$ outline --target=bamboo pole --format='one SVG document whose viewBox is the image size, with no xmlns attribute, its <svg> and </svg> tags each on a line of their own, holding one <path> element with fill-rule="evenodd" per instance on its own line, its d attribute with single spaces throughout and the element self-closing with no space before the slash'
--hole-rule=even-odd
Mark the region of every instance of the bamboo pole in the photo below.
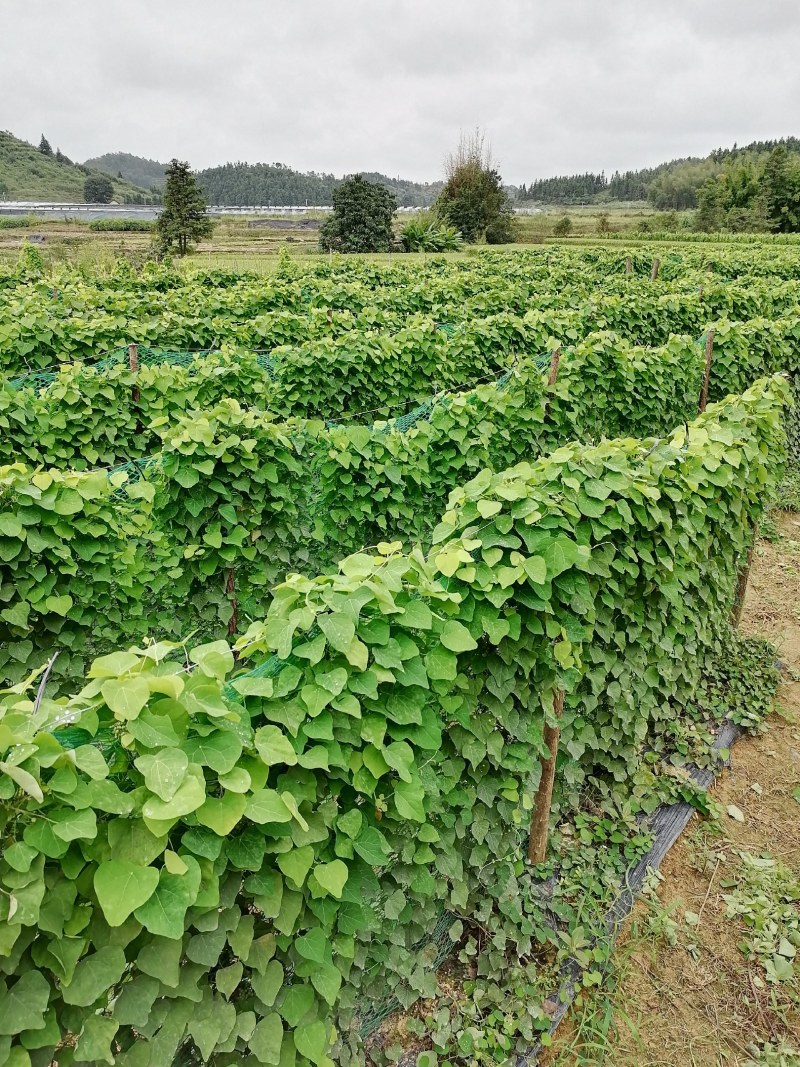
<svg viewBox="0 0 800 1067">
<path fill-rule="evenodd" d="M 714 333 L 714 329 L 709 329 L 706 334 L 705 353 L 705 366 L 703 384 L 698 405 L 698 413 L 704 412 L 707 406 L 713 351 Z"/>
<path fill-rule="evenodd" d="M 552 387 L 555 383 L 557 379 L 561 355 L 561 346 L 559 345 L 554 350 L 551 355 L 551 359 L 547 386 Z"/>
<path fill-rule="evenodd" d="M 565 695 L 563 690 L 556 690 L 553 703 L 553 711 L 557 721 L 556 725 L 545 725 L 544 738 L 549 754 L 541 763 L 541 777 L 535 797 L 531 819 L 528 849 L 528 859 L 533 865 L 544 862 L 547 852 L 550 814 L 560 734 L 560 721 L 563 709 Z"/>
</svg>

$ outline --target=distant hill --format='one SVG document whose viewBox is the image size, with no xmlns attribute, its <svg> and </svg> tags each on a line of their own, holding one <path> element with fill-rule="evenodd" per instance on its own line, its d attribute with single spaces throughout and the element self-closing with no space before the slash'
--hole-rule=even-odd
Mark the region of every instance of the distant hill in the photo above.
<svg viewBox="0 0 800 1067">
<path fill-rule="evenodd" d="M 124 180 L 144 189 L 160 188 L 164 185 L 166 164 L 153 160 L 123 152 L 106 153 L 106 154 L 86 160 L 84 165 L 104 172 L 116 178 L 120 173 Z"/>
<path fill-rule="evenodd" d="M 52 155 L 46 155 L 37 148 L 5 131 L 0 131 L 0 196 L 12 200 L 83 202 L 83 188 L 87 175 L 97 172 L 83 165 L 75 164 L 54 147 Z M 114 189 L 114 199 L 118 202 L 141 202 L 147 195 L 147 191 L 123 180 L 112 178 Z"/>
<path fill-rule="evenodd" d="M 566 175 L 536 180 L 518 189 L 518 199 L 535 203 L 570 204 L 601 204 L 610 200 L 649 201 L 659 210 L 678 210 L 697 207 L 697 192 L 707 180 L 724 172 L 727 166 L 735 161 L 759 162 L 778 145 L 784 145 L 790 153 L 800 154 L 800 138 L 788 137 L 778 140 L 756 141 L 744 146 L 715 149 L 704 157 L 685 157 L 640 170 L 615 171 L 609 179 L 602 173 Z"/>
<path fill-rule="evenodd" d="M 312 172 L 302 173 L 280 163 L 256 164 L 237 162 L 197 171 L 198 181 L 210 204 L 231 205 L 330 205 L 334 188 L 343 180 L 332 174 Z M 366 171 L 364 177 L 383 184 L 396 194 L 399 206 L 422 207 L 430 205 L 438 194 L 442 183 L 420 183 Z"/>
</svg>

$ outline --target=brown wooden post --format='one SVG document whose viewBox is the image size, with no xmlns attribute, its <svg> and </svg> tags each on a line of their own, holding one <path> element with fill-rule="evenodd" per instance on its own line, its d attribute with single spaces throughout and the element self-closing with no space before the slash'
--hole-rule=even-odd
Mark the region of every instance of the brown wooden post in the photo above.
<svg viewBox="0 0 800 1067">
<path fill-rule="evenodd" d="M 561 346 L 559 345 L 552 351 L 547 384 L 548 390 L 548 394 L 545 400 L 544 411 L 544 419 L 547 419 L 550 407 L 550 400 L 549 391 L 554 385 L 557 379 L 559 369 L 561 354 Z"/>
<path fill-rule="evenodd" d="M 229 640 L 235 636 L 238 625 L 238 604 L 235 593 L 235 572 L 232 567 L 227 570 L 226 585 L 226 591 L 231 607 L 231 616 L 228 624 L 227 633 Z"/>
<path fill-rule="evenodd" d="M 533 864 L 542 863 L 546 859 L 551 805 L 560 735 L 560 726 L 557 722 L 556 726 L 546 725 L 544 731 L 544 740 L 550 754 L 541 762 L 541 777 L 535 797 L 531 820 L 528 848 L 528 859 Z M 557 690 L 554 696 L 553 711 L 556 718 L 560 723 L 564 702 L 564 690 Z"/>
<path fill-rule="evenodd" d="M 698 290 L 698 295 L 699 299 L 702 299 L 704 289 L 705 288 L 701 285 Z"/>
<path fill-rule="evenodd" d="M 138 344 L 132 343 L 128 345 L 128 352 L 129 368 L 132 374 L 138 374 L 139 367 Z M 140 402 L 140 388 L 137 384 L 133 384 L 131 392 L 131 398 L 133 406 L 136 409 Z M 139 417 L 140 412 L 136 410 L 137 418 L 135 431 L 137 435 L 141 434 L 143 429 L 142 423 Z"/>
<path fill-rule="evenodd" d="M 135 342 L 128 345 L 128 355 L 130 372 L 137 374 L 139 369 L 138 350 L 138 346 Z M 137 384 L 132 387 L 132 399 L 134 404 L 138 404 L 140 400 L 140 390 Z"/>
<path fill-rule="evenodd" d="M 655 281 L 658 276 L 660 265 L 660 260 L 657 258 L 655 258 L 652 265 L 651 276 L 651 281 Z"/>
<path fill-rule="evenodd" d="M 698 406 L 698 413 L 703 413 L 706 409 L 708 398 L 710 376 L 713 352 L 714 329 L 707 330 L 705 348 L 705 367 L 703 383 Z"/>
<path fill-rule="evenodd" d="M 753 525 L 751 542 L 747 552 L 745 562 L 738 575 L 731 615 L 731 622 L 734 627 L 738 627 L 741 621 L 752 562 L 757 531 L 757 527 Z"/>
<path fill-rule="evenodd" d="M 625 260 L 625 274 L 628 275 L 632 274 L 632 256 L 628 255 Z"/>
</svg>

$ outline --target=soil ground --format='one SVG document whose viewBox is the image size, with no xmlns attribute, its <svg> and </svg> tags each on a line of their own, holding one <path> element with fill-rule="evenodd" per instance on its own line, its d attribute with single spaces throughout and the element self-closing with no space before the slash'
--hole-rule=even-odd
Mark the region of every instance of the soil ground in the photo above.
<svg viewBox="0 0 800 1067">
<path fill-rule="evenodd" d="M 725 811 L 734 804 L 744 816 L 743 823 L 724 813 L 720 833 L 694 820 L 661 866 L 663 878 L 655 908 L 640 900 L 618 947 L 611 981 L 612 989 L 576 1006 L 541 1063 L 543 1067 L 563 1067 L 574 1064 L 601 1067 L 740 1067 L 749 1061 L 749 1046 L 783 1038 L 796 1052 L 800 1047 L 800 1012 L 791 1006 L 786 989 L 775 995 L 757 961 L 747 962 L 739 947 L 744 928 L 725 917 L 722 882 L 735 871 L 740 851 L 770 855 L 800 874 L 800 801 L 793 796 L 800 780 L 800 516 L 786 512 L 776 518 L 777 541 L 760 540 L 755 551 L 742 623 L 745 632 L 771 639 L 785 668 L 775 708 L 762 734 L 741 740 L 733 749 L 731 769 L 719 778 L 712 792 Z M 655 935 L 665 914 L 676 922 L 677 945 Z M 700 916 L 699 924 L 688 927 L 683 916 L 688 911 Z M 800 978 L 795 978 L 794 992 L 800 1003 Z"/>
</svg>

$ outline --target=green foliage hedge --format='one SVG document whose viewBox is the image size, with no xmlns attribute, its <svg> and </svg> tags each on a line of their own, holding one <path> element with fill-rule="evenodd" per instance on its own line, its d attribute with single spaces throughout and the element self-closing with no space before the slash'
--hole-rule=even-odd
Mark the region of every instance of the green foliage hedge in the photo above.
<svg viewBox="0 0 800 1067">
<path fill-rule="evenodd" d="M 118 471 L 100 503 L 105 527 L 94 521 L 95 552 L 106 554 L 111 578 L 91 558 L 74 560 L 70 545 L 75 530 L 42 513 L 36 525 L 53 544 L 51 578 L 73 598 L 66 614 L 42 615 L 46 597 L 24 594 L 44 574 L 42 561 L 20 555 L 18 539 L 0 537 L 0 671 L 14 683 L 51 652 L 54 632 L 67 649 L 54 668 L 57 678 L 83 671 L 82 655 L 151 633 L 177 637 L 197 626 L 209 638 L 260 614 L 267 590 L 291 570 L 307 571 L 331 566 L 344 555 L 384 540 L 427 543 L 452 489 L 485 469 L 498 470 L 571 441 L 664 432 L 691 419 L 696 411 L 704 360 L 702 346 L 684 337 L 657 349 L 636 348 L 605 332 L 563 351 L 557 384 L 546 398 L 540 367 L 526 358 L 500 383 L 487 383 L 460 394 L 443 394 L 411 416 L 385 424 L 324 423 L 300 418 L 285 420 L 229 399 L 173 419 L 165 414 L 144 431 L 130 412 L 107 401 L 119 435 L 135 430 L 134 441 L 164 439 L 140 482 L 136 465 Z M 713 400 L 741 388 L 742 379 L 794 366 L 797 324 L 759 320 L 743 324 L 717 323 L 711 395 Z M 255 357 L 216 356 L 199 360 L 192 377 L 185 368 L 146 367 L 140 372 L 141 404 L 175 413 L 183 404 L 210 403 L 232 383 L 242 396 L 265 380 Z M 85 463 L 102 445 L 88 412 L 69 419 L 55 408 L 40 415 L 40 433 L 58 421 Z M 17 529 L 20 491 L 0 482 L 0 513 Z M 36 494 L 39 474 L 15 466 L 11 482 Z M 120 390 L 130 391 L 130 371 L 114 368 Z M 193 392 L 182 394 L 173 384 L 180 381 Z M 447 344 L 463 352 L 457 337 Z"/>
<path fill-rule="evenodd" d="M 431 929 L 442 905 L 468 915 L 479 901 L 515 907 L 504 895 L 519 871 L 542 740 L 556 688 L 567 690 L 558 791 L 573 789 L 599 765 L 626 776 L 642 774 L 641 753 L 695 691 L 705 660 L 723 638 L 736 570 L 751 526 L 760 519 L 780 454 L 786 381 L 773 377 L 722 403 L 667 439 L 566 445 L 549 456 L 494 474 L 487 469 L 454 493 L 428 553 L 402 554 L 391 544 L 344 559 L 336 573 L 291 579 L 275 589 L 267 616 L 251 626 L 238 648 L 250 661 L 273 654 L 279 659 L 242 673 L 225 641 L 179 648 L 157 643 L 95 660 L 82 690 L 69 698 L 35 700 L 36 677 L 0 695 L 0 974 L 0 1050 L 7 1063 L 45 1065 L 90 1062 L 133 1067 L 171 1063 L 179 1050 L 214 1064 L 329 1065 L 331 1051 L 345 1064 L 357 1051 L 358 1012 L 392 987 L 432 994 L 433 975 L 412 947 Z M 70 514 L 84 506 L 64 490 Z"/>
<path fill-rule="evenodd" d="M 444 261 L 434 257 L 425 265 L 396 264 L 389 269 L 354 262 L 290 266 L 289 272 L 270 277 L 214 271 L 187 272 L 150 264 L 138 275 L 125 264 L 104 276 L 64 267 L 49 273 L 29 264 L 0 276 L 0 370 L 10 375 L 55 368 L 61 363 L 94 361 L 98 355 L 131 342 L 181 350 L 217 348 L 226 343 L 255 350 L 324 339 L 348 329 L 398 331 L 417 314 L 455 325 L 502 312 L 524 317 L 529 311 L 569 310 L 577 314 L 579 337 L 599 328 L 610 328 L 639 343 L 664 343 L 671 333 L 696 333 L 706 321 L 725 316 L 736 319 L 782 315 L 800 304 L 798 259 L 788 254 L 707 251 L 665 255 L 657 248 L 633 252 L 634 275 L 624 275 L 624 253 L 615 249 L 544 249 L 512 255 L 487 252 L 469 261 Z M 662 257 L 661 275 L 654 284 L 647 276 L 654 254 Z"/>
<path fill-rule="evenodd" d="M 692 412 L 690 399 L 680 390 L 699 389 L 702 361 L 688 337 L 675 337 L 657 316 L 626 323 L 616 318 L 554 309 L 520 316 L 508 313 L 486 316 L 446 330 L 422 316 L 395 333 L 362 331 L 349 320 L 337 324 L 338 334 L 301 345 L 274 347 L 269 356 L 235 348 L 209 353 L 161 353 L 143 349 L 139 372 L 132 373 L 122 352 L 97 365 L 69 364 L 53 374 L 0 385 L 0 461 L 83 469 L 101 465 L 113 466 L 157 452 L 160 437 L 152 428 L 193 409 L 205 409 L 227 398 L 286 417 L 303 416 L 332 420 L 360 416 L 360 422 L 398 416 L 439 389 L 465 388 L 478 380 L 495 377 L 517 359 L 526 359 L 564 342 L 587 341 L 565 357 L 559 394 L 574 396 L 579 415 L 571 422 L 573 434 L 645 434 L 654 429 L 650 410 L 685 420 Z M 760 374 L 797 367 L 798 315 L 733 322 L 699 319 L 698 331 L 711 325 L 716 331 L 711 398 L 741 391 Z M 645 375 L 635 361 L 619 361 L 617 354 L 647 331 L 666 339 Z M 586 329 L 595 316 L 600 326 L 614 318 L 622 333 L 609 338 L 607 377 L 602 378 L 599 352 Z M 634 387 L 636 397 L 623 412 L 625 391 Z M 619 408 L 618 423 L 609 422 L 604 411 Z M 641 391 L 649 380 L 652 398 L 644 404 Z M 632 387 L 625 377 L 638 376 L 640 382 Z M 592 391 L 599 401 L 592 406 Z"/>
</svg>

